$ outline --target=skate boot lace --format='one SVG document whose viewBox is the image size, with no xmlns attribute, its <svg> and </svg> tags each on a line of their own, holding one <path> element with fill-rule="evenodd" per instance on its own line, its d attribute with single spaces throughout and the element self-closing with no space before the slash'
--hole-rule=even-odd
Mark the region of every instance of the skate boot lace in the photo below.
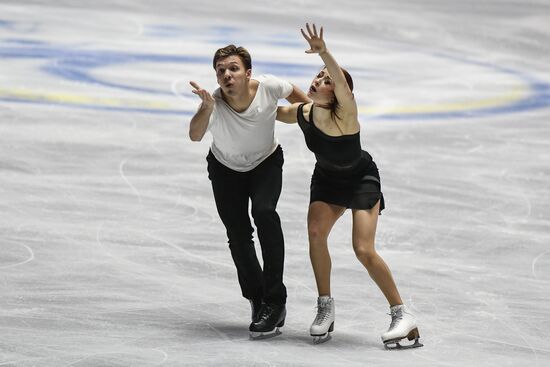
<svg viewBox="0 0 550 367">
<path fill-rule="evenodd" d="M 317 306 L 317 314 L 315 319 L 314 322 L 315 325 L 321 325 L 324 321 L 328 319 L 330 311 L 330 303 L 331 302 L 328 301 L 324 302 L 320 302 Z"/>
<path fill-rule="evenodd" d="M 390 325 L 389 330 L 391 330 L 398 325 L 403 318 L 403 313 L 402 309 L 398 309 L 394 310 L 391 310 L 391 314 L 387 314 L 391 316 L 392 320 Z"/>
</svg>

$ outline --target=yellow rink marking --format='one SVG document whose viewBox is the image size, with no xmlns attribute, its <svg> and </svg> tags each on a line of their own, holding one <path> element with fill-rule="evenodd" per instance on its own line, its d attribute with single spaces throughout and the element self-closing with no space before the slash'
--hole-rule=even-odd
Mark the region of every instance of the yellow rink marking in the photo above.
<svg viewBox="0 0 550 367">
<path fill-rule="evenodd" d="M 517 86 L 516 88 L 504 94 L 498 96 L 476 100 L 457 102 L 430 104 L 422 104 L 406 106 L 358 106 L 359 113 L 376 115 L 383 114 L 416 114 L 435 113 L 456 112 L 479 109 L 499 107 L 505 106 L 521 100 L 529 95 L 529 89 L 525 86 Z"/>
<path fill-rule="evenodd" d="M 171 110 L 178 109 L 176 105 L 163 102 L 144 99 L 118 98 L 83 95 L 79 95 L 67 93 L 33 91 L 24 89 L 4 89 L 0 88 L 0 98 L 9 98 L 32 102 L 45 102 L 58 103 L 72 105 L 90 105 L 100 107 L 143 108 L 161 110 Z M 529 88 L 526 86 L 518 86 L 504 94 L 492 97 L 469 101 L 429 104 L 425 104 L 394 106 L 358 106 L 359 113 L 370 115 L 395 114 L 405 114 L 412 115 L 416 114 L 435 113 L 456 112 L 479 109 L 499 107 L 514 103 L 524 98 L 529 95 Z"/>
<path fill-rule="evenodd" d="M 47 102 L 80 105 L 94 105 L 100 107 L 125 107 L 140 108 L 165 109 L 170 109 L 175 107 L 167 103 L 142 99 L 134 99 L 90 96 L 84 95 L 78 95 L 65 93 L 43 92 L 39 92 L 21 89 L 0 89 L 0 98 L 12 98 L 34 102 Z"/>
</svg>

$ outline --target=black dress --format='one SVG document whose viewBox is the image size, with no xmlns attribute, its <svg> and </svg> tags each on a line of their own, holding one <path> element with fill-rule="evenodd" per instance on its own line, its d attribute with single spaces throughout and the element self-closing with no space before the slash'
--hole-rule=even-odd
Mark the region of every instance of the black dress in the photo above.
<svg viewBox="0 0 550 367">
<path fill-rule="evenodd" d="M 360 133 L 338 136 L 329 136 L 316 127 L 313 120 L 313 104 L 309 114 L 309 122 L 303 118 L 303 104 L 298 107 L 297 117 L 298 123 L 304 134 L 307 146 L 316 156 L 316 162 L 311 181 L 310 192 L 310 203 L 320 201 L 353 209 L 372 209 L 380 199 L 380 213 L 385 207 L 383 195 L 381 191 L 380 176 L 376 165 L 369 153 L 361 149 L 360 138 Z"/>
</svg>

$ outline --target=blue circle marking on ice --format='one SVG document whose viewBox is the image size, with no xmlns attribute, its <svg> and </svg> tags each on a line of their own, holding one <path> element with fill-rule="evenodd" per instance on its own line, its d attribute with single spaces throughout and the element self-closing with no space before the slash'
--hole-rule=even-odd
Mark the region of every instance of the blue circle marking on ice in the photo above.
<svg viewBox="0 0 550 367">
<path fill-rule="evenodd" d="M 58 78 L 108 88 L 154 96 L 174 96 L 173 91 L 169 88 L 159 89 L 143 86 L 136 86 L 103 79 L 91 74 L 95 69 L 118 65 L 128 65 L 136 63 L 166 64 L 170 63 L 210 65 L 212 56 L 163 55 L 151 53 L 137 53 L 71 48 L 52 45 L 45 42 L 29 40 L 5 39 L 0 46 L 0 59 L 37 59 L 47 61 L 39 67 L 42 72 Z M 516 79 L 521 84 L 521 91 L 496 98 L 466 103 L 442 104 L 431 106 L 413 106 L 372 113 L 372 106 L 358 106 L 362 117 L 393 120 L 420 119 L 439 119 L 503 114 L 543 108 L 550 106 L 550 84 L 520 71 L 491 64 L 444 54 L 431 54 L 432 57 L 473 66 Z M 175 104 L 148 101 L 144 99 L 122 99 L 79 96 L 69 93 L 41 93 L 30 90 L 8 89 L 0 89 L 0 100 L 15 102 L 58 105 L 100 110 L 163 114 L 192 115 L 195 107 L 189 109 L 175 108 Z M 308 77 L 316 67 L 308 65 L 288 62 L 274 62 L 254 61 L 255 67 L 267 70 L 271 73 L 291 77 Z M 180 28 L 158 27 L 152 30 L 169 37 L 182 31 Z M 274 46 L 281 42 L 285 43 L 284 37 L 272 41 Z M 223 34 L 224 27 L 218 33 Z"/>
</svg>

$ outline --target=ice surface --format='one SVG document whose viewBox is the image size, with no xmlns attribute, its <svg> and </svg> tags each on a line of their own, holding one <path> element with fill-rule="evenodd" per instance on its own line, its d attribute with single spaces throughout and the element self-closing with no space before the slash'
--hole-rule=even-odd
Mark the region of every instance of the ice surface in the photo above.
<svg viewBox="0 0 550 367">
<path fill-rule="evenodd" d="M 547 1 L 427 1 L 229 1 L 55 1 L 3 1 L 0 7 L 0 366 L 547 366 L 550 362 L 550 7 Z M 192 144 L 187 135 L 188 122 L 199 103 L 187 84 L 190 79 L 211 90 L 217 86 L 210 59 L 217 48 L 233 43 L 247 47 L 252 53 L 255 74 L 276 74 L 305 89 L 321 65 L 319 57 L 308 54 L 298 29 L 307 21 L 324 25 L 328 47 L 355 78 L 355 93 L 361 113 L 363 146 L 373 154 L 380 169 L 387 207 L 379 221 L 376 247 L 389 265 L 407 305 L 418 316 L 423 348 L 398 352 L 385 351 L 379 335 L 389 324 L 387 301 L 352 254 L 349 212 L 336 224 L 330 239 L 333 295 L 337 301 L 335 330 L 331 342 L 313 346 L 307 330 L 315 315 L 316 290 L 307 250 L 306 218 L 309 184 L 314 159 L 296 125 L 277 124 L 277 135 L 285 151 L 284 186 L 279 206 L 286 242 L 285 280 L 288 290 L 288 316 L 281 337 L 256 343 L 248 339 L 249 304 L 241 296 L 222 225 L 216 212 L 204 161 L 211 138 Z"/>
</svg>

